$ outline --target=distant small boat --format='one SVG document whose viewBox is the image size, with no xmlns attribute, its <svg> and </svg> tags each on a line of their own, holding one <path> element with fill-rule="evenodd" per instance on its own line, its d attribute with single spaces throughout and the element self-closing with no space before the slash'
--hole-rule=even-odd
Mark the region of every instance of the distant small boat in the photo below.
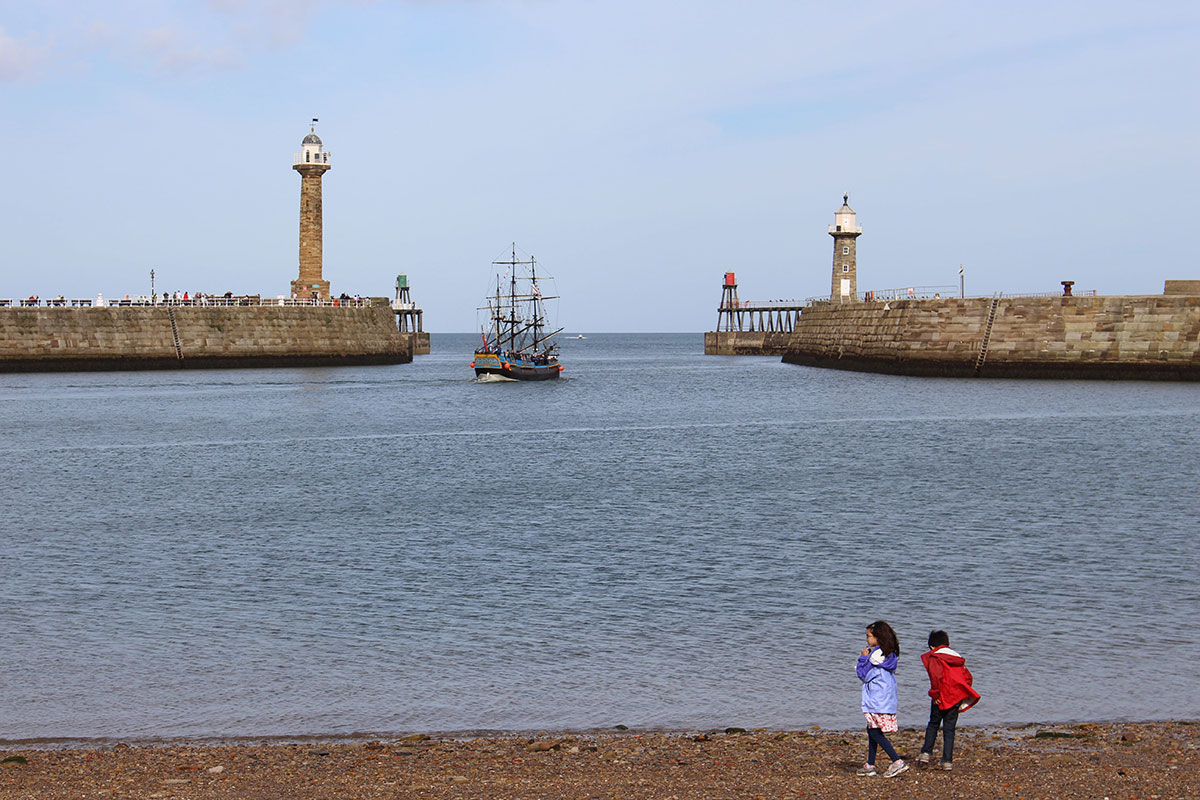
<svg viewBox="0 0 1200 800">
<path fill-rule="evenodd" d="M 489 312 L 491 331 L 481 331 L 482 347 L 476 349 L 471 365 L 478 379 L 532 381 L 557 379 L 563 369 L 558 357 L 558 348 L 553 338 L 563 329 L 548 330 L 546 301 L 558 298 L 542 295 L 535 260 L 532 256 L 526 261 L 517 259 L 514 243 L 511 261 L 496 261 L 494 265 L 506 267 L 504 275 L 497 274 L 496 291 L 480 309 Z"/>
<path fill-rule="evenodd" d="M 580 334 L 579 335 L 564 337 L 567 339 L 578 340 L 582 340 L 586 338 L 584 335 Z"/>
</svg>

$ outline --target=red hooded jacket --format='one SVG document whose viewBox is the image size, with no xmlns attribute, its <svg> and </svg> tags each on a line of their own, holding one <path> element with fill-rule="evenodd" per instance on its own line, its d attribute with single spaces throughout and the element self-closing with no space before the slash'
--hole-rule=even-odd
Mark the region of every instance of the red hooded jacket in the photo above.
<svg viewBox="0 0 1200 800">
<path fill-rule="evenodd" d="M 947 710 L 961 703 L 959 710 L 964 711 L 976 704 L 981 695 L 972 688 L 973 677 L 965 665 L 965 658 L 947 646 L 942 646 L 922 654 L 921 658 L 930 678 L 931 688 L 927 694 L 937 702 L 940 710 Z"/>
</svg>

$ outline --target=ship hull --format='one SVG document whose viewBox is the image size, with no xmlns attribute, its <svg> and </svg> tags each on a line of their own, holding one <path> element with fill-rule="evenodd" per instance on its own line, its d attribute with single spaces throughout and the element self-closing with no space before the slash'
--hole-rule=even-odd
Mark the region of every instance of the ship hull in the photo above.
<svg viewBox="0 0 1200 800">
<path fill-rule="evenodd" d="M 477 353 L 472 364 L 477 377 L 493 375 L 513 380 L 526 381 L 538 381 L 558 379 L 562 370 L 557 358 L 545 364 L 535 364 L 497 355 L 493 353 Z"/>
</svg>

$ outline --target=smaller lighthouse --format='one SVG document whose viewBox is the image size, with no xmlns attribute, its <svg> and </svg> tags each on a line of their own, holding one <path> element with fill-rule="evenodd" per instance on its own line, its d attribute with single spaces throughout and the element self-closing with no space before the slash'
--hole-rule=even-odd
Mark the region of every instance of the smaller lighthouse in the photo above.
<svg viewBox="0 0 1200 800">
<path fill-rule="evenodd" d="M 843 206 L 835 212 L 835 223 L 828 226 L 828 233 L 834 240 L 833 264 L 830 301 L 834 303 L 854 302 L 857 297 L 856 262 L 856 240 L 863 231 L 856 221 L 856 213 L 848 204 L 848 194 L 845 194 Z"/>
<path fill-rule="evenodd" d="M 331 168 L 329 153 L 324 151 L 321 140 L 315 133 L 315 125 L 318 120 L 314 117 L 309 133 L 302 141 L 302 151 L 294 155 L 294 168 L 301 176 L 300 218 L 299 227 L 299 277 L 290 284 L 293 297 L 300 299 L 328 299 L 330 295 L 329 285 L 323 277 L 322 175 Z"/>
</svg>

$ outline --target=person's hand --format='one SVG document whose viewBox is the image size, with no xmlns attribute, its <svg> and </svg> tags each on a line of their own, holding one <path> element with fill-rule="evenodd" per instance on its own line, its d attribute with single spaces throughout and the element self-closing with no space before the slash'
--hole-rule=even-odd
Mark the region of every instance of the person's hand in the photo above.
<svg viewBox="0 0 1200 800">
<path fill-rule="evenodd" d="M 866 656 L 870 653 L 870 647 L 864 647 L 859 655 Z"/>
</svg>

